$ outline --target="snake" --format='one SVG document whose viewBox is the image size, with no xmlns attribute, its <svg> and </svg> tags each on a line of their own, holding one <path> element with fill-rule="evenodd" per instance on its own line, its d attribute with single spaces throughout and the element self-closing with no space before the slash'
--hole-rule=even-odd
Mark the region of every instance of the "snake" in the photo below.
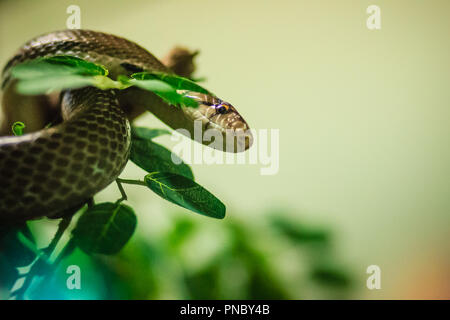
<svg viewBox="0 0 450 320">
<path fill-rule="evenodd" d="M 109 72 L 108 77 L 115 79 L 120 75 L 128 76 L 136 72 L 158 72 L 174 74 L 174 69 L 160 61 L 151 53 L 134 42 L 119 36 L 91 30 L 71 29 L 47 33 L 31 39 L 16 51 L 5 65 L 2 74 L 2 135 L 0 139 L 0 225 L 47 217 L 57 217 L 61 213 L 84 204 L 95 195 L 117 179 L 129 159 L 131 144 L 131 122 L 146 109 L 173 129 L 184 129 L 193 134 L 196 122 L 200 123 L 203 129 L 214 129 L 224 137 L 230 132 L 250 133 L 249 126 L 233 105 L 212 94 L 189 92 L 185 94 L 199 102 L 197 107 L 177 107 L 168 104 L 152 92 L 137 88 L 129 88 L 125 90 L 103 90 L 91 86 L 75 89 L 61 90 L 57 96 L 50 94 L 44 95 L 26 96 L 16 92 L 17 80 L 11 76 L 11 69 L 19 64 L 41 58 L 68 55 L 104 66 Z M 14 121 L 24 121 L 29 131 L 18 137 L 7 131 Z M 249 134 L 243 142 L 242 150 L 248 149 L 252 142 Z M 211 142 L 200 138 L 199 142 L 209 146 Z M 52 118 L 52 126 L 44 126 Z"/>
</svg>

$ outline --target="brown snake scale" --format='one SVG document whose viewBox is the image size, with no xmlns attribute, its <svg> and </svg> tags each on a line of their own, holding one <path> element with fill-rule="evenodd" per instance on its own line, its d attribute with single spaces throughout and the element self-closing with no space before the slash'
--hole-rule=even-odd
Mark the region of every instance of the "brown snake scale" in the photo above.
<svg viewBox="0 0 450 320">
<path fill-rule="evenodd" d="M 79 109 L 57 127 L 27 135 L 26 139 L 10 138 L 11 144 L 3 144 L 0 150 L 0 179 L 1 183 L 0 198 L 1 218 L 19 220 L 40 216 L 44 213 L 49 216 L 61 210 L 81 203 L 112 182 L 120 173 L 127 162 L 130 146 L 130 124 L 123 111 L 120 107 L 113 91 L 103 91 L 90 87 L 66 93 L 63 98 L 63 104 L 80 105 Z M 20 143 L 14 143 L 16 139 L 20 139 Z"/>
</svg>

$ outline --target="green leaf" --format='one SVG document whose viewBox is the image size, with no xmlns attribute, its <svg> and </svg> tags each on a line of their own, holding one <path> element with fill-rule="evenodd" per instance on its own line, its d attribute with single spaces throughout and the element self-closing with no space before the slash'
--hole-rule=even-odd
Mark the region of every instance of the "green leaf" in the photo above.
<svg viewBox="0 0 450 320">
<path fill-rule="evenodd" d="M 194 179 L 192 171 L 190 167 L 184 163 L 182 161 L 179 157 L 166 148 L 147 139 L 133 139 L 131 145 L 130 160 L 143 169 L 150 173 L 157 172 L 165 172 L 178 174 L 192 180 Z M 179 164 L 175 164 L 173 160 L 175 160 Z"/>
<path fill-rule="evenodd" d="M 220 219 L 224 219 L 226 209 L 224 204 L 218 199 L 204 188 L 193 181 L 183 176 L 171 173 L 157 172 L 146 175 L 144 179 L 145 182 L 149 188 L 163 198 L 173 203 L 197 213 L 207 216 Z"/>
<path fill-rule="evenodd" d="M 73 231 L 73 236 L 76 243 L 82 250 L 89 254 L 93 253 L 108 254 L 115 254 L 121 250 L 131 237 L 135 229 L 137 221 L 136 217 L 132 208 L 126 205 L 119 203 L 110 203 L 108 202 L 95 205 L 87 210 L 79 219 L 76 226 Z"/>
<path fill-rule="evenodd" d="M 310 275 L 313 280 L 322 285 L 332 287 L 349 288 L 352 284 L 352 280 L 349 275 L 344 269 L 337 266 L 331 265 L 320 265 L 315 267 L 312 271 Z"/>
<path fill-rule="evenodd" d="M 144 127 L 137 127 L 133 126 L 131 131 L 133 139 L 148 139 L 150 140 L 159 136 L 166 134 L 170 134 L 170 131 L 165 129 L 151 129 Z"/>
<path fill-rule="evenodd" d="M 171 248 L 176 249 L 188 240 L 189 236 L 195 232 L 197 226 L 192 219 L 182 218 L 178 218 L 174 223 L 172 230 L 166 234 L 167 242 Z"/>
<path fill-rule="evenodd" d="M 163 81 L 169 84 L 177 90 L 185 90 L 197 92 L 207 94 L 212 94 L 208 90 L 202 87 L 190 79 L 179 76 L 172 74 L 163 73 L 159 72 L 141 72 L 139 73 L 135 73 L 131 75 L 132 78 L 138 80 L 155 80 L 155 79 Z"/>
<path fill-rule="evenodd" d="M 70 88 L 71 89 L 79 88 L 91 85 L 94 83 L 92 77 L 88 77 L 80 75 L 72 74 L 65 74 L 63 75 L 54 75 L 50 76 L 31 79 L 27 79 L 19 81 L 17 85 L 17 91 L 23 94 L 40 94 L 58 90 L 66 89 Z"/>
<path fill-rule="evenodd" d="M 28 266 L 36 259 L 37 251 L 34 239 L 28 226 L 25 223 L 20 225 L 0 225 L 0 287 L 3 289 L 12 288 L 17 279 L 20 277 L 17 268 Z M 5 296 L 6 292 L 0 293 L 0 298 Z M 22 242 L 23 238 L 26 238 L 25 243 Z M 28 246 L 30 241 L 32 246 Z"/>
<path fill-rule="evenodd" d="M 15 122 L 14 122 L 12 126 L 12 131 L 15 136 L 19 136 L 23 135 L 24 128 L 26 127 L 24 123 L 19 121 Z"/>
<path fill-rule="evenodd" d="M 106 76 L 108 73 L 107 69 L 102 66 L 71 56 L 53 56 L 55 57 L 41 58 L 22 63 L 13 67 L 11 71 L 14 78 L 23 79 L 33 79 L 52 76 L 73 75 L 73 74 L 94 76 L 97 75 L 102 75 Z"/>
<path fill-rule="evenodd" d="M 289 239 L 297 243 L 305 243 L 328 244 L 330 240 L 330 233 L 326 230 L 311 227 L 296 223 L 278 215 L 274 215 L 270 217 L 270 221 L 273 227 L 281 232 L 285 236 Z"/>
<path fill-rule="evenodd" d="M 71 56 L 55 56 L 47 58 L 41 58 L 20 64 L 12 68 L 12 76 L 19 80 L 17 87 L 17 91 L 23 94 L 41 94 L 64 89 L 74 89 L 92 85 L 96 85 L 97 87 L 106 89 L 117 88 L 118 84 L 114 81 L 106 77 L 109 71 L 102 66 Z"/>
<path fill-rule="evenodd" d="M 11 72 L 14 78 L 25 80 L 37 79 L 51 77 L 55 76 L 72 75 L 99 76 L 97 75 L 105 76 L 109 73 L 104 67 L 72 56 L 53 56 L 55 57 L 41 58 L 26 62 L 13 67 Z"/>
<path fill-rule="evenodd" d="M 44 61 L 54 65 L 64 65 L 73 69 L 77 74 L 92 75 L 99 75 L 108 76 L 108 70 L 104 66 L 78 58 L 73 56 L 65 55 L 58 55 L 60 56 L 55 56 L 43 59 Z"/>
<path fill-rule="evenodd" d="M 76 74 L 75 69 L 62 65 L 60 66 L 51 64 L 47 62 L 40 60 L 35 61 L 26 62 L 13 67 L 11 73 L 13 78 L 25 80 L 26 79 L 34 79 L 51 76 L 60 75 L 67 75 Z"/>
<path fill-rule="evenodd" d="M 144 80 L 132 79 L 127 83 L 138 87 L 155 93 L 167 103 L 176 106 L 182 106 L 197 107 L 198 103 L 194 99 L 190 98 L 178 93 L 174 87 L 167 83 L 163 81 L 154 79 L 155 80 Z"/>
<path fill-rule="evenodd" d="M 0 227 L 0 257 L 6 259 L 2 262 L 9 264 L 14 267 L 21 267 L 30 264 L 35 258 L 37 254 L 35 240 L 28 226 L 24 222 L 24 224 L 13 226 L 12 225 Z"/>
<path fill-rule="evenodd" d="M 79 88 L 92 85 L 104 90 L 107 89 L 125 89 L 131 86 L 135 86 L 155 93 L 169 104 L 176 106 L 182 106 L 197 107 L 198 103 L 193 99 L 177 92 L 177 89 L 194 90 L 207 93 L 207 91 L 188 79 L 162 73 L 145 73 L 140 76 L 136 73 L 136 78 L 131 79 L 119 74 L 117 82 L 107 77 L 108 71 L 105 67 L 76 57 L 64 55 L 45 58 L 40 58 L 17 65 L 12 68 L 12 76 L 19 80 L 17 87 L 18 92 L 25 94 L 42 94 L 57 90 Z"/>
</svg>

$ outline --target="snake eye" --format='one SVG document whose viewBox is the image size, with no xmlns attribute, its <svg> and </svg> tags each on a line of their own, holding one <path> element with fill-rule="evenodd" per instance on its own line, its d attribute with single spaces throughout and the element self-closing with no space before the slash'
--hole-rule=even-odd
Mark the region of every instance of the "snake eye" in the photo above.
<svg viewBox="0 0 450 320">
<path fill-rule="evenodd" d="M 221 114 L 224 114 L 228 112 L 229 108 L 229 106 L 222 104 L 223 105 L 218 105 L 220 106 L 216 107 L 217 112 Z"/>
</svg>

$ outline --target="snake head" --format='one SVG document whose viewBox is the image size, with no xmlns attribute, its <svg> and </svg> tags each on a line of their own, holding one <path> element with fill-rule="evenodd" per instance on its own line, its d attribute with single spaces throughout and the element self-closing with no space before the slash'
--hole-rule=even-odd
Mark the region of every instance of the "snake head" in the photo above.
<svg viewBox="0 0 450 320">
<path fill-rule="evenodd" d="M 196 123 L 200 123 L 203 131 L 203 141 L 206 137 L 215 137 L 221 134 L 222 144 L 214 138 L 210 146 L 216 149 L 229 152 L 241 152 L 246 150 L 252 145 L 253 139 L 249 126 L 233 105 L 215 96 L 191 91 L 182 92 L 185 96 L 196 100 L 198 104 L 197 108 L 189 107 L 183 107 L 184 115 Z"/>
</svg>

